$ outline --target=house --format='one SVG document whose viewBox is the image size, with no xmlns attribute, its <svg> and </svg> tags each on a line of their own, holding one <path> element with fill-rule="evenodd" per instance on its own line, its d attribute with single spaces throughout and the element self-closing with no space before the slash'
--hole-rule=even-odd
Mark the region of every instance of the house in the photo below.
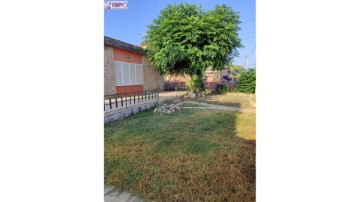
<svg viewBox="0 0 360 202">
<path fill-rule="evenodd" d="M 164 78 L 161 76 L 159 71 L 152 66 L 150 61 L 146 58 L 144 49 L 138 46 L 105 36 L 104 39 L 104 94 L 106 95 L 137 92 L 147 90 L 156 90 L 154 89 L 163 90 L 164 88 Z"/>
<path fill-rule="evenodd" d="M 167 90 L 175 90 L 175 86 L 176 87 L 180 88 L 179 87 L 183 89 L 185 88 L 186 82 L 187 82 L 191 79 L 189 75 L 182 76 L 178 75 L 178 76 L 168 74 L 164 76 L 165 84 L 164 89 Z"/>
<path fill-rule="evenodd" d="M 214 90 L 216 89 L 216 85 L 221 84 L 225 84 L 230 88 L 236 87 L 235 86 L 235 81 L 231 78 L 230 69 L 229 67 L 225 67 L 222 71 L 214 71 L 209 68 L 206 69 L 203 80 L 207 88 L 210 89 Z M 189 81 L 191 79 L 189 75 L 184 76 L 186 77 L 180 76 L 167 75 L 164 77 L 165 81 L 165 90 L 170 90 L 174 89 L 175 86 L 184 86 L 188 80 Z"/>
<path fill-rule="evenodd" d="M 209 68 L 206 70 L 205 74 L 204 78 L 205 77 L 204 81 L 205 81 L 207 88 L 214 90 L 215 90 L 217 85 L 222 84 L 228 85 L 226 86 L 230 89 L 231 89 L 235 87 L 236 83 L 232 77 L 231 72 L 229 67 L 225 66 L 223 70 L 221 71 L 214 71 Z"/>
</svg>

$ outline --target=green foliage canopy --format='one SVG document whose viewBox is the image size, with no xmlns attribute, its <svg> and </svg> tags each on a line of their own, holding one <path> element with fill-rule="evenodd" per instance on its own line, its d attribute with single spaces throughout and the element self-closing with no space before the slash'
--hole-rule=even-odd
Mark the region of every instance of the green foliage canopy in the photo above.
<svg viewBox="0 0 360 202">
<path fill-rule="evenodd" d="M 246 69 L 240 76 L 236 86 L 235 89 L 236 92 L 255 93 L 256 87 L 256 68 L 252 68 L 250 69 Z"/>
<path fill-rule="evenodd" d="M 147 56 L 154 66 L 159 69 L 162 74 L 189 74 L 190 76 L 197 75 L 201 78 L 207 67 L 211 67 L 215 70 L 222 70 L 234 57 L 239 55 L 236 49 L 243 46 L 237 32 L 241 28 L 237 27 L 240 22 L 239 17 L 239 13 L 232 10 L 232 8 L 225 5 L 217 5 L 214 10 L 206 10 L 199 6 L 192 4 L 184 3 L 186 4 L 178 4 L 168 5 L 165 9 L 161 11 L 161 14 L 148 28 L 144 43 L 147 47 Z"/>
<path fill-rule="evenodd" d="M 236 76 L 236 78 L 239 74 L 240 75 L 245 72 L 245 68 L 244 67 L 239 65 L 229 64 L 229 66 L 231 70 L 232 75 Z"/>
</svg>

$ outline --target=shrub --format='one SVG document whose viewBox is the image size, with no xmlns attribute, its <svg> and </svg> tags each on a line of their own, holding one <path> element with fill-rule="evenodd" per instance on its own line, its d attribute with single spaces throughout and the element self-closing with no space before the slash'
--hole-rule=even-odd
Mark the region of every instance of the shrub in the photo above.
<svg viewBox="0 0 360 202">
<path fill-rule="evenodd" d="M 237 78 L 238 81 L 234 90 L 235 92 L 254 93 L 255 93 L 256 87 L 256 69 L 254 68 L 252 69 L 248 69 L 243 73 L 241 74 L 239 78 Z"/>
<path fill-rule="evenodd" d="M 228 90 L 228 88 L 226 84 L 217 84 L 216 86 L 216 90 L 214 90 L 218 93 L 222 94 L 227 92 Z"/>
<path fill-rule="evenodd" d="M 187 81 L 185 85 L 186 85 L 186 90 L 188 91 L 192 91 L 193 88 L 194 90 L 194 84 L 192 80 L 188 80 L 190 81 Z"/>
</svg>

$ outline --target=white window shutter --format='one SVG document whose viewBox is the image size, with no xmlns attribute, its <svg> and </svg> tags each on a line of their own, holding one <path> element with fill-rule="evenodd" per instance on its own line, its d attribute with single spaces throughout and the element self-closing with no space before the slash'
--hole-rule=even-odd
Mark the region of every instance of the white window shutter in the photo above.
<svg viewBox="0 0 360 202">
<path fill-rule="evenodd" d="M 120 86 L 137 85 L 142 85 L 143 83 L 143 76 L 142 65 L 138 64 L 133 64 L 117 61 L 115 61 L 115 68 L 116 82 L 116 86 Z"/>
<path fill-rule="evenodd" d="M 117 62 L 116 60 L 115 65 L 115 72 L 116 82 L 116 86 L 118 86 L 123 85 L 123 81 L 122 68 L 122 62 Z"/>
<path fill-rule="evenodd" d="M 135 77 L 136 72 L 135 69 L 135 65 L 134 64 L 130 64 L 130 85 L 135 85 L 136 84 Z"/>
<path fill-rule="evenodd" d="M 142 84 L 142 65 L 136 65 L 136 84 Z"/>
<path fill-rule="evenodd" d="M 123 85 L 130 85 L 130 75 L 129 64 L 127 63 L 123 63 Z"/>
</svg>

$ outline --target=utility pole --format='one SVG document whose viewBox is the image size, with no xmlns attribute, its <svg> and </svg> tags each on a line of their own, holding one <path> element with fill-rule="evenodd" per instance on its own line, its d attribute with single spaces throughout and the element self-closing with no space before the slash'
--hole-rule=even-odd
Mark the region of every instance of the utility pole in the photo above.
<svg viewBox="0 0 360 202">
<path fill-rule="evenodd" d="M 249 66 L 249 54 L 247 54 L 246 57 L 246 67 L 248 70 Z"/>
</svg>

